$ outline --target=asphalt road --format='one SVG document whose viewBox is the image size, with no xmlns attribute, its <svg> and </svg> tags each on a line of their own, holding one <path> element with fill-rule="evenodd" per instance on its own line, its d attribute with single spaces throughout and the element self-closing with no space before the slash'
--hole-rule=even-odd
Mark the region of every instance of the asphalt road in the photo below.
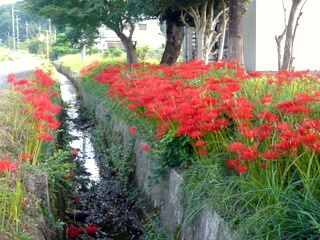
<svg viewBox="0 0 320 240">
<path fill-rule="evenodd" d="M 30 56 L 26 55 L 21 55 L 21 59 L 13 61 L 8 61 L 8 60 L 0 62 L 0 89 L 6 88 L 10 85 L 6 82 L 7 76 L 11 73 L 13 73 L 17 75 L 16 79 L 26 78 L 32 73 L 35 68 L 39 66 L 44 62 L 43 60 L 39 60 Z"/>
</svg>

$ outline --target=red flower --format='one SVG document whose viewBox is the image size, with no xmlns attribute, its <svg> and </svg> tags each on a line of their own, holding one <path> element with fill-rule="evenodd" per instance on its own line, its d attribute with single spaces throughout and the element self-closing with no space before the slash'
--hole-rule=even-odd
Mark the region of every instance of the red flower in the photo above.
<svg viewBox="0 0 320 240">
<path fill-rule="evenodd" d="M 248 166 L 244 165 L 240 165 L 233 168 L 235 169 L 235 170 L 241 173 L 244 172 L 245 172 L 249 169 Z"/>
<path fill-rule="evenodd" d="M 77 149 L 72 149 L 71 151 L 71 155 L 76 156 L 77 154 Z"/>
<path fill-rule="evenodd" d="M 226 164 L 229 166 L 236 166 L 240 163 L 241 159 L 239 158 L 235 158 L 237 159 L 232 159 L 226 160 Z"/>
<path fill-rule="evenodd" d="M 267 163 L 258 162 L 259 166 L 262 167 L 266 167 L 267 165 Z"/>
<path fill-rule="evenodd" d="M 198 140 L 194 145 L 197 147 L 202 146 L 206 144 L 206 141 L 205 141 L 201 139 L 202 140 Z"/>
<path fill-rule="evenodd" d="M 24 153 L 20 156 L 21 160 L 29 159 L 32 159 L 33 157 L 34 156 L 30 153 Z"/>
<path fill-rule="evenodd" d="M 229 151 L 234 152 L 238 152 L 244 149 L 246 147 L 240 142 L 235 142 L 231 144 L 228 148 Z"/>
<path fill-rule="evenodd" d="M 134 134 L 136 132 L 137 128 L 136 126 L 131 126 L 129 129 L 130 134 Z"/>
<path fill-rule="evenodd" d="M 94 237 L 95 237 L 95 235 L 98 230 L 98 225 L 96 223 L 92 223 L 92 224 L 86 227 L 85 230 L 89 236 Z"/>
<path fill-rule="evenodd" d="M 278 152 L 274 150 L 269 150 L 271 151 L 267 151 L 260 155 L 262 158 L 268 159 L 272 159 L 279 158 L 281 156 Z"/>
<path fill-rule="evenodd" d="M 150 148 L 151 147 L 147 144 L 145 144 L 141 146 L 141 150 L 144 151 L 148 151 Z"/>
<path fill-rule="evenodd" d="M 0 173 L 3 173 L 5 171 L 11 171 L 9 172 L 15 171 L 18 165 L 17 163 L 13 163 L 7 160 L 2 159 L 1 161 L 0 159 Z"/>
<path fill-rule="evenodd" d="M 15 81 L 16 74 L 12 74 L 14 73 L 10 74 L 7 76 L 7 78 L 6 82 L 10 83 L 11 82 Z"/>
<path fill-rule="evenodd" d="M 251 147 L 247 147 L 239 153 L 241 157 L 241 159 L 250 160 L 254 160 L 258 151 L 256 148 Z"/>
<path fill-rule="evenodd" d="M 207 155 L 208 151 L 208 149 L 204 148 L 200 149 L 199 149 L 198 153 L 201 155 Z"/>
<path fill-rule="evenodd" d="M 80 234 L 84 232 L 84 230 L 75 226 L 72 225 L 67 227 L 67 231 L 68 237 L 74 238 L 78 236 Z"/>
<path fill-rule="evenodd" d="M 52 141 L 54 139 L 53 135 L 48 133 L 49 134 L 45 133 L 39 133 L 37 137 L 39 140 L 44 141 Z"/>
</svg>

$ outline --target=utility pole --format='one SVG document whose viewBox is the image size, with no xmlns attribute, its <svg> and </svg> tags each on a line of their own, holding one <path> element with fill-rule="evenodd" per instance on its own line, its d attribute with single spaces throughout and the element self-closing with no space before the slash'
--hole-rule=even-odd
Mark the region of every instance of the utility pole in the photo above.
<svg viewBox="0 0 320 240">
<path fill-rule="evenodd" d="M 17 27 L 16 25 L 17 35 L 17 50 L 19 51 L 20 50 L 19 47 L 19 18 L 17 14 L 16 21 L 16 23 Z"/>
<path fill-rule="evenodd" d="M 13 44 L 13 52 L 15 52 L 15 25 L 14 10 L 15 12 L 14 8 L 14 4 L 12 4 L 12 30 Z"/>
<path fill-rule="evenodd" d="M 49 36 L 49 32 L 50 31 L 46 30 L 46 38 L 47 52 L 47 59 L 49 62 L 49 51 L 50 53 L 49 46 L 49 40 L 50 42 Z"/>
<path fill-rule="evenodd" d="M 29 38 L 28 33 L 29 33 L 28 28 L 29 24 L 27 20 L 26 23 L 26 39 L 28 39 Z"/>
<path fill-rule="evenodd" d="M 52 43 L 52 30 L 51 19 L 50 18 L 48 19 L 49 25 L 49 38 L 50 42 L 49 42 L 51 47 Z"/>
<path fill-rule="evenodd" d="M 11 47 L 10 40 L 10 33 L 8 31 L 8 41 L 9 51 Z"/>
</svg>

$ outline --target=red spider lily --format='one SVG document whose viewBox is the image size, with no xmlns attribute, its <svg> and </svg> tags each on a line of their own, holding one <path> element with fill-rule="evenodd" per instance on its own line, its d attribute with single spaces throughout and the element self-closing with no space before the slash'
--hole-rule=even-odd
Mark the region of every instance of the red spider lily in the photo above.
<svg viewBox="0 0 320 240">
<path fill-rule="evenodd" d="M 280 120 L 279 116 L 267 110 L 263 110 L 265 111 L 262 111 L 258 114 L 257 115 L 258 118 L 262 118 L 268 121 L 273 122 L 278 122 Z"/>
<path fill-rule="evenodd" d="M 260 155 L 260 157 L 267 159 L 275 159 L 280 157 L 281 155 L 277 152 L 279 151 L 271 150 L 269 151 L 267 151 Z"/>
<path fill-rule="evenodd" d="M 43 133 L 39 133 L 37 137 L 39 140 L 44 141 L 51 141 L 55 138 L 54 137 L 52 134 L 48 133 L 45 133 L 41 132 Z"/>
<path fill-rule="evenodd" d="M 134 134 L 136 132 L 137 128 L 136 126 L 131 126 L 129 129 L 130 134 Z"/>
<path fill-rule="evenodd" d="M 263 168 L 267 166 L 269 164 L 265 162 L 264 163 L 260 162 L 259 162 L 258 161 L 258 165 Z"/>
<path fill-rule="evenodd" d="M 15 171 L 19 164 L 17 163 L 13 163 L 7 160 L 2 159 L 1 161 L 0 159 L 0 173 L 4 173 L 2 172 L 7 171 L 11 172 Z"/>
<path fill-rule="evenodd" d="M 234 169 L 235 170 L 240 173 L 245 172 L 249 169 L 249 167 L 245 165 L 237 165 L 239 166 L 235 166 Z"/>
<path fill-rule="evenodd" d="M 145 144 L 141 146 L 141 150 L 144 151 L 149 151 L 150 147 L 148 144 Z"/>
<path fill-rule="evenodd" d="M 261 103 L 267 103 L 272 102 L 272 98 L 270 94 L 266 94 L 266 95 L 258 101 Z"/>
<path fill-rule="evenodd" d="M 233 167 L 233 166 L 237 166 L 241 161 L 241 159 L 239 158 L 235 158 L 237 159 L 232 159 L 226 160 L 226 164 Z"/>
<path fill-rule="evenodd" d="M 84 229 L 79 228 L 75 226 L 71 225 L 72 226 L 68 226 L 67 229 L 67 233 L 68 237 L 73 238 L 74 238 L 83 233 L 84 233 Z"/>
<path fill-rule="evenodd" d="M 283 130 L 289 129 L 291 127 L 290 123 L 286 122 L 281 122 L 283 123 L 279 123 L 276 125 L 276 129 Z"/>
<path fill-rule="evenodd" d="M 91 224 L 85 228 L 85 230 L 89 236 L 94 237 L 96 236 L 96 232 L 98 231 L 98 225 L 95 223 L 93 223 Z"/>
<path fill-rule="evenodd" d="M 245 149 L 245 146 L 240 142 L 236 142 L 232 143 L 232 144 L 228 146 L 228 150 L 232 152 L 239 152 Z"/>
<path fill-rule="evenodd" d="M 251 161 L 255 159 L 256 158 L 258 153 L 258 149 L 257 149 L 253 147 L 249 146 L 247 147 L 241 151 L 239 153 L 240 158 L 244 160 L 251 160 Z"/>
<path fill-rule="evenodd" d="M 77 149 L 72 149 L 71 151 L 71 155 L 76 156 L 78 152 Z"/>
<path fill-rule="evenodd" d="M 39 88 L 25 88 L 27 89 L 23 89 L 22 92 L 25 96 L 26 95 L 37 93 L 40 93 L 42 90 Z"/>
<path fill-rule="evenodd" d="M 15 86 L 20 85 L 25 85 L 30 86 L 31 84 L 31 82 L 27 79 L 19 79 L 21 80 L 17 80 L 13 82 L 14 87 Z"/>
<path fill-rule="evenodd" d="M 248 74 L 250 77 L 258 78 L 265 75 L 264 74 L 264 73 L 257 71 L 249 71 Z"/>
<path fill-rule="evenodd" d="M 20 158 L 21 160 L 25 160 L 28 159 L 29 160 L 33 158 L 33 155 L 30 153 L 25 153 L 21 154 Z"/>
<path fill-rule="evenodd" d="M 207 142 L 202 139 L 199 140 L 193 145 L 197 147 L 204 146 L 206 144 L 206 143 Z"/>
<path fill-rule="evenodd" d="M 82 67 L 82 70 L 81 68 L 80 73 L 84 75 L 85 74 L 92 70 L 93 69 L 99 66 L 100 64 L 100 62 L 96 60 L 94 61 L 90 64 L 90 65 Z"/>
<path fill-rule="evenodd" d="M 208 153 L 208 149 L 204 148 L 202 148 L 198 150 L 198 153 L 201 155 L 207 155 Z"/>
<path fill-rule="evenodd" d="M 7 76 L 6 82 L 11 83 L 9 82 L 14 82 L 15 80 L 16 74 L 12 74 L 14 73 L 10 74 Z"/>
<path fill-rule="evenodd" d="M 46 87 L 50 87 L 51 86 L 55 83 L 51 77 L 51 76 L 50 72 L 46 72 L 42 69 L 37 68 L 33 73 L 36 79 L 35 81 L 38 85 Z"/>
</svg>

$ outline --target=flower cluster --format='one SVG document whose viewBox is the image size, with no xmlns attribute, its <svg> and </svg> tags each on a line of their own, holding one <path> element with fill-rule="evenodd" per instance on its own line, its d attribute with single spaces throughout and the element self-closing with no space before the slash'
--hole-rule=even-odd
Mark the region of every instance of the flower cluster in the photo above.
<svg viewBox="0 0 320 240">
<path fill-rule="evenodd" d="M 16 170 L 16 169 L 19 165 L 19 163 L 15 163 L 11 161 L 9 161 L 9 157 L 7 156 L 3 156 L 0 160 L 0 173 L 2 173 L 6 171 L 12 172 Z"/>
<path fill-rule="evenodd" d="M 100 64 L 100 62 L 96 60 L 97 61 L 94 61 L 88 65 L 87 66 L 83 66 L 80 71 L 81 74 L 84 75 L 89 72 L 93 69 L 99 66 Z"/>
<path fill-rule="evenodd" d="M 43 141 L 50 141 L 54 139 L 54 137 L 51 132 L 60 127 L 60 122 L 54 116 L 61 111 L 61 107 L 53 103 L 52 98 L 59 94 L 52 89 L 55 82 L 51 77 L 51 73 L 42 66 L 34 70 L 33 75 L 33 79 L 22 79 L 16 80 L 15 75 L 11 74 L 8 76 L 7 81 L 11 83 L 15 91 L 19 92 L 23 95 L 22 102 L 26 102 L 27 106 L 23 111 L 26 120 L 25 124 L 27 124 L 28 135 L 27 144 L 32 144 L 32 142 Z M 32 155 L 34 159 L 37 157 L 35 146 L 32 146 L 28 148 L 26 147 L 27 152 L 30 156 L 24 158 L 30 160 Z M 20 123 L 15 125 L 21 125 Z"/>
<path fill-rule="evenodd" d="M 159 139 L 170 130 L 174 132 L 177 136 L 184 135 L 190 138 L 193 146 L 198 153 L 204 155 L 214 151 L 225 151 L 229 158 L 225 163 L 239 172 L 254 171 L 258 168 L 265 169 L 274 162 L 279 163 L 282 158 L 283 162 L 289 157 L 294 159 L 302 153 L 308 162 L 315 158 L 320 152 L 320 115 L 319 111 L 320 91 L 319 78 L 305 71 L 295 72 L 281 71 L 273 75 L 264 74 L 260 72 L 250 72 L 246 74 L 244 69 L 235 64 L 231 64 L 224 60 L 207 64 L 201 61 L 193 61 L 177 64 L 172 67 L 145 63 L 128 65 L 124 64 L 108 65 L 99 73 L 92 75 L 95 81 L 106 84 L 109 90 L 105 93 L 113 100 L 135 112 L 136 116 L 141 116 L 153 119 L 158 133 L 154 136 Z M 131 133 L 135 132 L 135 128 L 130 128 Z M 303 166 L 296 166 L 301 170 Z"/>
<path fill-rule="evenodd" d="M 76 238 L 79 235 L 85 233 L 89 236 L 91 237 L 95 237 L 99 227 L 98 226 L 96 223 L 93 223 L 84 228 L 82 228 L 72 225 L 67 226 L 67 233 L 68 237 L 72 238 Z"/>
</svg>

